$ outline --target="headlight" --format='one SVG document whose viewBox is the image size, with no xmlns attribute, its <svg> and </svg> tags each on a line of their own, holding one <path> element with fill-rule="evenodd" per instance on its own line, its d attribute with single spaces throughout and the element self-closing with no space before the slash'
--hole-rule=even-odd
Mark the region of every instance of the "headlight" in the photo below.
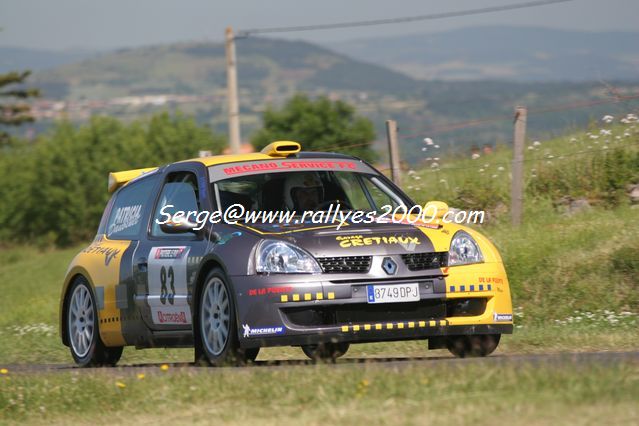
<svg viewBox="0 0 639 426">
<path fill-rule="evenodd" d="M 449 251 L 449 260 L 448 265 L 451 266 L 478 263 L 483 262 L 483 257 L 478 245 L 472 237 L 467 233 L 463 231 L 458 231 L 452 239 Z"/>
<path fill-rule="evenodd" d="M 256 259 L 256 271 L 260 273 L 320 273 L 321 269 L 316 260 L 308 253 L 302 249 L 291 244 L 282 241 L 268 240 L 264 240 L 260 244 L 257 250 Z"/>
</svg>

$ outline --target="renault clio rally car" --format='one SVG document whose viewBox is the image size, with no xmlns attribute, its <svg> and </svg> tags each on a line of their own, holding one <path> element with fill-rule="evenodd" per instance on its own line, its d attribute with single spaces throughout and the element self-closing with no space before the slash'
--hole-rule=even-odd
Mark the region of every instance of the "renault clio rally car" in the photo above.
<svg viewBox="0 0 639 426">
<path fill-rule="evenodd" d="M 296 142 L 276 141 L 258 153 L 200 158 L 159 167 L 110 173 L 108 189 L 112 192 L 93 242 L 73 259 L 64 280 L 60 303 L 60 328 L 62 340 L 79 366 L 116 365 L 124 347 L 195 347 L 195 361 L 218 365 L 256 360 L 260 347 L 290 345 L 299 347 L 312 359 L 339 357 L 345 353 L 351 343 L 427 339 L 429 349 L 448 348 L 455 356 L 486 356 L 495 350 L 503 333 L 513 333 L 512 308 L 508 281 L 499 253 L 484 236 L 470 228 L 437 219 L 431 222 L 394 223 L 378 214 L 383 205 L 412 207 L 416 204 L 384 175 L 362 160 L 341 154 L 301 152 Z M 374 212 L 374 223 L 315 224 L 305 219 L 284 223 L 208 222 L 199 229 L 193 221 L 160 221 L 168 211 L 222 211 L 238 204 L 251 211 L 326 210 L 337 203 L 344 209 Z"/>
</svg>

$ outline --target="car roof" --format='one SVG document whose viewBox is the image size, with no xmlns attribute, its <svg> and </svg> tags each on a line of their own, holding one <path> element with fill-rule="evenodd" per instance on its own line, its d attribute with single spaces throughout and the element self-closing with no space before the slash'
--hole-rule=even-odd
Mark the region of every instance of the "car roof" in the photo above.
<svg viewBox="0 0 639 426">
<path fill-rule="evenodd" d="M 277 141 L 268 145 L 260 152 L 244 154 L 217 155 L 213 156 L 194 158 L 177 162 L 175 163 L 192 162 L 197 162 L 202 164 L 207 167 L 222 164 L 238 162 L 252 161 L 271 160 L 275 158 L 313 158 L 358 159 L 354 157 L 343 154 L 335 153 L 313 152 L 300 152 L 301 148 L 299 143 L 292 141 Z M 161 167 L 150 167 L 148 168 L 111 172 L 108 179 L 108 190 L 111 194 L 118 188 L 125 185 L 129 182 L 148 173 L 157 171 Z"/>
</svg>

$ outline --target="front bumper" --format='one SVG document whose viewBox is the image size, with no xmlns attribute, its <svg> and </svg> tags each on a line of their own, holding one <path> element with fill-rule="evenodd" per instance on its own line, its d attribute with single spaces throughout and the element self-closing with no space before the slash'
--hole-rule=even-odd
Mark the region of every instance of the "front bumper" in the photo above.
<svg viewBox="0 0 639 426">
<path fill-rule="evenodd" d="M 513 331 L 510 291 L 502 263 L 484 263 L 387 278 L 346 275 L 328 277 L 324 274 L 315 276 L 294 276 L 276 275 L 232 277 L 238 301 L 240 342 L 243 347 L 254 347 L 313 344 L 330 341 L 351 342 L 364 342 L 425 339 L 430 337 L 466 334 L 507 334 Z M 366 286 L 378 284 L 398 284 L 419 282 L 420 302 L 378 304 L 368 305 L 366 299 Z"/>
</svg>

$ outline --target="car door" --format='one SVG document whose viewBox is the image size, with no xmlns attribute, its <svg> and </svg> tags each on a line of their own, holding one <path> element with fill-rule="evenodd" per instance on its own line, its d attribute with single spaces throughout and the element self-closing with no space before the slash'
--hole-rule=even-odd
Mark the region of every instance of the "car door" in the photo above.
<svg viewBox="0 0 639 426">
<path fill-rule="evenodd" d="M 171 234 L 163 232 L 158 222 L 166 218 L 164 214 L 173 214 L 178 211 L 189 212 L 199 212 L 208 208 L 206 195 L 207 187 L 201 184 L 207 180 L 198 178 L 205 171 L 195 166 L 190 167 L 178 165 L 167 170 L 152 213 L 147 236 L 140 244 L 136 252 L 134 263 L 138 271 L 138 281 L 145 290 L 143 319 L 151 330 L 190 330 L 192 322 L 191 300 L 197 272 L 199 264 L 207 249 L 209 239 L 205 228 L 199 233 L 188 232 L 177 234 Z"/>
</svg>

